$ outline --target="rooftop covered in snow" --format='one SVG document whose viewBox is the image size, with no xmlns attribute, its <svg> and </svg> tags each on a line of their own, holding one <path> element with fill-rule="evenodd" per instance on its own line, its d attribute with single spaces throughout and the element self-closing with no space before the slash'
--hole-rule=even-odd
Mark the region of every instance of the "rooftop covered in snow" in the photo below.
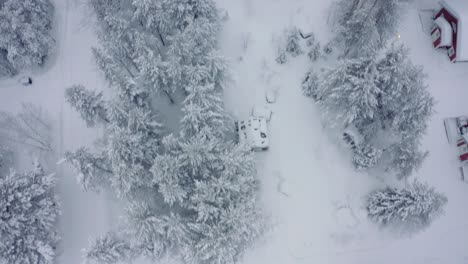
<svg viewBox="0 0 468 264">
<path fill-rule="evenodd" d="M 444 8 L 457 18 L 458 22 L 457 28 L 456 55 L 456 61 L 468 61 L 468 26 L 465 25 L 465 23 L 468 23 L 468 0 L 444 0 L 440 2 L 442 7 Z"/>
</svg>

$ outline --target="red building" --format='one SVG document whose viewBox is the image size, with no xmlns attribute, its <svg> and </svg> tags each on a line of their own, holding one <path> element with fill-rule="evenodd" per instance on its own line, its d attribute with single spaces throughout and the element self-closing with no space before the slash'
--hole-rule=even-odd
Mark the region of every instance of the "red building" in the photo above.
<svg viewBox="0 0 468 264">
<path fill-rule="evenodd" d="M 434 48 L 447 50 L 448 56 L 452 62 L 468 61 L 468 0 L 445 0 L 440 2 L 441 7 L 434 17 L 434 26 L 432 29 L 431 34 Z"/>
</svg>

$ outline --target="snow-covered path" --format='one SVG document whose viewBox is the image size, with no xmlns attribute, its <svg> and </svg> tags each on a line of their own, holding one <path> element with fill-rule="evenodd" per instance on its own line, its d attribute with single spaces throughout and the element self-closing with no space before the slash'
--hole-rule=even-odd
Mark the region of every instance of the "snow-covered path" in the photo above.
<svg viewBox="0 0 468 264">
<path fill-rule="evenodd" d="M 79 1 L 69 0 L 55 0 L 56 15 L 56 32 L 57 50 L 44 69 L 40 69 L 28 74 L 33 77 L 33 85 L 25 87 L 16 82 L 16 79 L 4 80 L 0 82 L 0 110 L 16 112 L 22 102 L 29 102 L 39 105 L 49 112 L 55 126 L 53 138 L 55 145 L 55 151 L 53 160 L 57 161 L 62 156 L 64 151 L 72 150 L 85 144 L 90 144 L 96 136 L 96 130 L 87 129 L 78 115 L 64 101 L 64 89 L 72 84 L 81 83 L 92 89 L 100 89 L 104 88 L 104 83 L 94 63 L 90 49 L 97 41 L 92 27 L 93 23 L 89 18 L 89 13 Z M 76 182 L 74 174 L 66 165 L 58 166 L 56 170 L 59 180 L 59 195 L 61 200 L 63 213 L 59 220 L 62 242 L 59 249 L 60 253 L 57 263 L 75 264 L 82 263 L 82 249 L 88 245 L 88 238 L 105 232 L 114 221 L 110 219 L 107 199 L 101 195 L 84 193 Z M 25 153 L 24 158 L 29 158 Z M 50 171 L 56 168 L 50 167 Z"/>
<path fill-rule="evenodd" d="M 284 28 L 294 24 L 306 31 L 313 31 L 322 43 L 326 41 L 329 30 L 326 24 L 328 14 L 327 9 L 332 1 L 327 0 L 315 1 L 262 0 L 240 1 L 217 0 L 219 6 L 226 9 L 229 15 L 222 38 L 222 53 L 232 59 L 234 83 L 226 92 L 227 106 L 240 118 L 247 118 L 252 106 L 265 104 L 264 95 L 266 87 L 279 87 L 278 101 L 270 107 L 274 112 L 270 125 L 271 148 L 267 153 L 258 153 L 260 178 L 262 182 L 262 200 L 275 225 L 272 231 L 247 254 L 244 263 L 344 263 L 406 263 L 410 264 L 429 263 L 466 263 L 468 254 L 464 249 L 468 241 L 468 227 L 464 220 L 468 215 L 465 204 L 468 199 L 468 186 L 459 181 L 455 153 L 446 143 L 442 122 L 444 117 L 467 113 L 466 100 L 468 93 L 463 77 L 468 71 L 468 66 L 462 64 L 454 65 L 449 63 L 446 57 L 433 51 L 430 45 L 430 37 L 422 33 L 417 10 L 421 1 L 412 6 L 402 24 L 401 41 L 412 49 L 412 58 L 415 63 L 424 65 L 429 77 L 429 88 L 438 102 L 436 109 L 437 113 L 430 124 L 428 136 L 424 140 L 424 146 L 432 153 L 417 176 L 447 194 L 449 202 L 444 216 L 436 220 L 430 228 L 411 237 L 397 237 L 379 229 L 368 221 L 362 208 L 364 203 L 362 199 L 369 191 L 383 184 L 377 178 L 357 173 L 353 170 L 346 152 L 332 136 L 327 136 L 313 102 L 301 95 L 300 82 L 309 65 L 305 58 L 295 58 L 280 66 L 275 63 L 275 45 L 272 35 L 280 34 Z"/>
</svg>

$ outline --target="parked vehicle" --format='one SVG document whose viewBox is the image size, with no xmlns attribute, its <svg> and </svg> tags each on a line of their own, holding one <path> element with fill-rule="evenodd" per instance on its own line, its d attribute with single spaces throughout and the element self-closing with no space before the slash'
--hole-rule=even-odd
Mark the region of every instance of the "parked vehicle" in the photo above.
<svg viewBox="0 0 468 264">
<path fill-rule="evenodd" d="M 272 112 L 267 107 L 263 107 L 255 106 L 252 110 L 250 118 L 247 120 L 236 121 L 235 123 L 236 131 L 238 135 L 239 142 L 242 144 L 248 144 L 253 151 L 263 151 L 268 150 L 269 146 L 268 128 L 267 124 L 271 119 Z"/>
<path fill-rule="evenodd" d="M 448 141 L 451 145 L 455 145 L 458 151 L 458 158 L 462 164 L 460 168 L 462 179 L 468 182 L 468 118 L 464 116 L 460 116 L 458 117 L 448 118 L 444 120 L 444 123 L 446 134 Z"/>
<path fill-rule="evenodd" d="M 238 138 L 240 143 L 249 145 L 253 151 L 263 151 L 268 150 L 269 146 L 269 142 L 267 126 L 267 120 L 262 117 L 257 117 L 251 116 L 248 120 L 242 121 L 236 121 L 236 130 L 238 134 Z"/>
<path fill-rule="evenodd" d="M 468 117 L 464 116 L 458 116 L 460 117 L 447 118 L 444 120 L 444 124 L 447 138 L 449 142 L 449 143 L 453 144 L 457 142 L 466 135 L 468 135 Z"/>
</svg>

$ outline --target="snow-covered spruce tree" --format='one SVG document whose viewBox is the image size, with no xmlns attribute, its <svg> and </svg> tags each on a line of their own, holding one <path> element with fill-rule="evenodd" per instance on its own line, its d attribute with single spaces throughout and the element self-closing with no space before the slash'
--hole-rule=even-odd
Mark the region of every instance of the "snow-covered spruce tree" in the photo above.
<svg viewBox="0 0 468 264">
<path fill-rule="evenodd" d="M 350 59 L 344 60 L 334 69 L 330 69 L 320 76 L 316 97 L 321 98 L 319 104 L 338 126 L 344 127 L 352 123 L 370 144 L 378 144 L 378 148 L 385 149 L 382 155 L 383 167 L 392 172 L 400 178 L 408 177 L 419 167 L 427 154 L 420 150 L 420 139 L 427 130 L 427 124 L 433 112 L 434 100 L 429 93 L 424 82 L 425 76 L 421 67 L 413 65 L 408 58 L 408 52 L 405 47 L 392 45 L 382 58 L 365 57 L 358 59 Z M 386 135 L 384 140 L 379 135 Z"/>
<path fill-rule="evenodd" d="M 337 35 L 336 41 L 344 46 L 344 56 L 348 58 L 358 58 L 362 56 L 367 56 L 370 54 L 375 54 L 379 45 L 379 37 L 376 26 L 376 23 L 367 9 L 357 2 L 363 2 L 363 0 L 356 0 L 350 1 L 342 0 L 339 4 L 339 6 L 342 10 L 340 14 L 340 18 L 336 26 L 335 31 Z"/>
<path fill-rule="evenodd" d="M 131 263 L 133 254 L 134 254 L 132 247 L 123 239 L 114 233 L 110 232 L 105 235 L 101 236 L 96 239 L 92 241 L 90 247 L 86 249 L 85 254 L 85 264 L 124 264 Z"/>
<path fill-rule="evenodd" d="M 8 69 L 12 68 L 10 73 L 16 73 L 16 71 L 24 68 L 43 64 L 53 48 L 55 44 L 55 42 L 51 35 L 51 29 L 54 12 L 54 8 L 52 4 L 49 0 L 25 0 L 21 1 L 11 0 L 5 0 L 1 2 L 0 13 L 0 48 L 0 52 L 6 56 L 8 64 L 1 67 Z"/>
<path fill-rule="evenodd" d="M 378 81 L 383 93 L 379 100 L 381 105 L 380 118 L 383 128 L 394 131 L 398 140 L 387 148 L 384 160 L 388 161 L 386 165 L 387 170 L 394 171 L 400 179 L 411 175 L 413 171 L 418 169 L 421 165 L 428 153 L 420 150 L 421 145 L 420 142 L 421 138 L 426 132 L 429 119 L 432 115 L 435 102 L 424 83 L 425 77 L 421 67 L 413 65 L 408 58 L 408 50 L 402 46 L 392 46 L 387 52 L 385 56 L 378 64 L 379 76 Z"/>
<path fill-rule="evenodd" d="M 55 247 L 59 239 L 58 235 L 55 231 L 55 224 L 59 211 L 58 201 L 54 191 L 55 185 L 55 176 L 46 174 L 40 165 L 36 163 L 34 171 L 26 173 L 19 173 L 12 171 L 8 174 L 0 178 L 0 263 L 19 264 L 50 264 L 54 263 L 55 255 Z"/>
<path fill-rule="evenodd" d="M 437 192 L 426 184 L 421 183 L 416 180 L 405 188 L 390 188 L 376 191 L 370 194 L 367 199 L 367 209 L 369 217 L 374 221 L 383 225 L 402 225 L 406 228 L 415 229 L 410 231 L 416 231 L 429 225 L 434 218 L 443 212 L 443 207 L 447 202 L 447 198 L 442 194 Z"/>
<path fill-rule="evenodd" d="M 75 169 L 77 173 L 77 180 L 84 190 L 91 190 L 97 192 L 102 189 L 108 186 L 109 180 L 108 174 L 112 173 L 109 162 L 104 152 L 99 155 L 92 153 L 86 147 L 82 147 L 73 152 L 65 152 L 65 160 L 71 164 Z"/>
<path fill-rule="evenodd" d="M 361 170 L 371 168 L 375 166 L 379 161 L 382 154 L 382 151 L 378 149 L 373 147 L 369 144 L 364 143 L 356 147 L 353 158 L 353 165 L 354 165 L 356 169 Z"/>
<path fill-rule="evenodd" d="M 332 116 L 336 116 L 336 121 L 343 122 L 344 126 L 353 123 L 359 128 L 370 120 L 373 120 L 379 110 L 379 106 L 378 99 L 382 91 L 378 86 L 376 80 L 378 73 L 374 57 L 365 57 L 357 59 L 351 59 L 342 61 L 336 68 L 327 70 L 322 76 L 318 86 L 320 87 L 317 94 L 317 98 L 321 98 L 320 104 L 327 113 L 332 113 Z"/>
<path fill-rule="evenodd" d="M 427 124 L 434 110 L 435 101 L 429 93 L 425 84 L 426 75 L 423 72 L 423 67 L 414 65 L 408 58 L 409 51 L 403 45 L 393 46 L 386 52 L 385 57 L 379 61 L 377 66 L 379 73 L 378 82 L 383 94 L 380 98 L 380 103 L 382 107 L 381 119 L 383 120 L 385 127 L 393 129 L 397 131 L 412 134 L 416 137 L 423 135 L 427 128 Z"/>
<path fill-rule="evenodd" d="M 341 0 L 337 6 L 337 18 L 335 30 L 337 34 L 337 41 L 345 47 L 344 53 L 346 57 L 357 57 L 376 52 L 377 49 L 383 47 L 387 41 L 396 32 L 402 12 L 404 11 L 405 5 L 413 0 Z"/>
<path fill-rule="evenodd" d="M 77 110 L 80 114 L 82 118 L 86 123 L 88 127 L 92 127 L 99 123 L 106 123 L 108 122 L 106 114 L 107 110 L 102 96 L 102 92 L 96 93 L 98 92 L 87 90 L 83 85 L 75 85 L 65 90 L 65 95 L 66 99 L 71 106 Z"/>
</svg>

